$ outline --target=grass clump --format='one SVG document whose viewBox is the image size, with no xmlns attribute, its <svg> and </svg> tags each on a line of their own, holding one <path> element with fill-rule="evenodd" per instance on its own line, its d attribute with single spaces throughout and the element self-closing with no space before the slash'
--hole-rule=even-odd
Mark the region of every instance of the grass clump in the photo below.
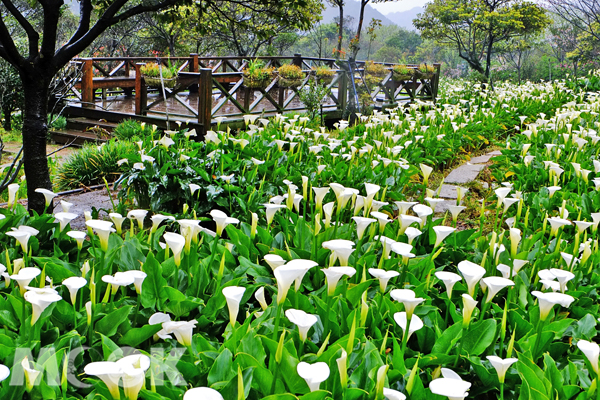
<svg viewBox="0 0 600 400">
<path fill-rule="evenodd" d="M 113 136 L 119 140 L 129 140 L 136 141 L 141 139 L 152 134 L 153 128 L 148 126 L 144 123 L 140 123 L 134 120 L 125 120 L 116 126 L 113 131 Z"/>
<path fill-rule="evenodd" d="M 64 163 L 59 168 L 55 180 L 55 186 L 60 190 L 66 190 L 79 188 L 83 186 L 90 186 L 103 183 L 104 178 L 110 182 L 116 180 L 121 173 L 131 167 L 126 163 L 118 164 L 119 160 L 126 158 L 136 152 L 136 146 L 134 142 L 112 140 L 101 146 L 89 145 L 84 145 L 81 150 L 74 154 Z"/>
</svg>

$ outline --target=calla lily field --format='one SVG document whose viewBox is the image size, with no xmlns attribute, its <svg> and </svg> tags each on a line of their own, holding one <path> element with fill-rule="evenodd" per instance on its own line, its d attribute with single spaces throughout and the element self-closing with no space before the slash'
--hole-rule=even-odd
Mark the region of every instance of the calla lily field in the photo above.
<svg viewBox="0 0 600 400">
<path fill-rule="evenodd" d="M 8 207 L 0 210 L 0 381 L 0 399 L 252 400 L 507 399 L 600 399 L 598 334 L 600 270 L 600 135 L 600 96 L 557 82 L 516 85 L 498 83 L 493 90 L 466 81 L 447 85 L 438 103 L 417 103 L 338 123 L 329 130 L 302 116 L 246 117 L 244 130 L 234 131 L 220 125 L 199 143 L 193 131 L 157 131 L 138 142 L 139 150 L 118 163 L 128 166 L 115 185 L 120 200 L 104 221 L 94 212 L 86 213 L 86 232 L 71 231 L 69 204 L 53 215 L 54 193 L 45 191 L 48 213 L 31 215 L 15 200 L 19 185 L 10 187 Z M 451 205 L 441 199 L 441 175 L 491 146 L 501 150 L 486 169 L 490 187 L 482 191 L 460 186 Z"/>
</svg>

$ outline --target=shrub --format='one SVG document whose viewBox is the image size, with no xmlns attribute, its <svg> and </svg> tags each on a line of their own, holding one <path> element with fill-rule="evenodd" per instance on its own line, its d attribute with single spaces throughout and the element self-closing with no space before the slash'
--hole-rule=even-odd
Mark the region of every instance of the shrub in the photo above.
<svg viewBox="0 0 600 400">
<path fill-rule="evenodd" d="M 303 90 L 299 92 L 299 97 L 302 102 L 306 107 L 308 111 L 309 116 L 313 119 L 315 118 L 321 106 L 324 99 L 328 92 L 326 87 L 317 83 L 311 78 L 309 86 Z"/>
<path fill-rule="evenodd" d="M 254 81 L 263 81 L 271 78 L 273 73 L 274 68 L 270 67 L 269 68 L 265 67 L 265 63 L 261 60 L 256 59 L 250 61 L 247 66 L 243 71 L 244 76 Z"/>
<path fill-rule="evenodd" d="M 67 121 L 66 117 L 62 116 L 58 116 L 53 120 L 51 122 L 51 129 L 60 130 L 61 130 L 65 129 L 67 125 Z"/>
<path fill-rule="evenodd" d="M 140 123 L 134 120 L 126 120 L 116 126 L 113 132 L 114 137 L 120 140 L 131 140 L 136 141 L 139 139 L 152 134 L 153 129 L 147 126 L 144 123 Z"/>
<path fill-rule="evenodd" d="M 137 153 L 137 149 L 134 143 L 127 141 L 122 141 L 112 140 L 101 146 L 88 144 L 83 146 L 81 150 L 75 153 L 58 169 L 55 184 L 59 190 L 75 189 L 84 186 L 90 186 L 103 183 L 103 177 L 109 181 L 113 181 L 117 179 L 121 173 L 130 167 L 126 164 L 118 165 L 118 161 L 132 154 Z"/>
<path fill-rule="evenodd" d="M 300 79 L 304 78 L 304 74 L 302 70 L 299 66 L 292 64 L 288 64 L 282 66 L 278 68 L 279 75 L 284 78 L 289 79 Z"/>
<path fill-rule="evenodd" d="M 371 75 L 378 76 L 385 76 L 388 72 L 383 64 L 375 63 L 372 61 L 367 61 L 364 68 L 366 73 Z"/>
<path fill-rule="evenodd" d="M 140 67 L 140 72 L 144 75 L 150 77 L 158 78 L 162 75 L 163 79 L 170 79 L 177 76 L 178 70 L 176 66 L 169 65 L 168 67 L 162 66 L 162 72 L 160 66 L 156 63 L 152 62 Z"/>
</svg>

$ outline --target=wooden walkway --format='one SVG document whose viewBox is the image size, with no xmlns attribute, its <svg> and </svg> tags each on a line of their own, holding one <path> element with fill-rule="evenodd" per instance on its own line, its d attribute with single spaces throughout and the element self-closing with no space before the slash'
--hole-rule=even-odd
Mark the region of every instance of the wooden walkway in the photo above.
<svg viewBox="0 0 600 400">
<path fill-rule="evenodd" d="M 384 63 L 386 75 L 380 77 L 380 83 L 369 85 L 364 61 L 357 61 L 354 74 L 350 73 L 347 61 L 324 58 L 304 57 L 298 54 L 292 57 L 259 57 L 267 67 L 277 68 L 286 64 L 295 64 L 303 70 L 305 77 L 299 86 L 294 88 L 284 88 L 279 85 L 279 78 L 276 73 L 265 88 L 252 89 L 245 86 L 243 71 L 248 66 L 248 60 L 241 57 L 203 57 L 193 54 L 188 57 L 175 57 L 159 59 L 146 57 L 132 58 L 96 58 L 74 59 L 71 65 L 71 85 L 65 85 L 61 98 L 65 103 L 65 110 L 70 129 L 84 128 L 91 121 L 105 121 L 105 129 L 110 131 L 110 125 L 129 118 L 156 124 L 164 129 L 177 121 L 184 126 L 195 128 L 202 134 L 223 117 L 229 124 L 242 121 L 245 114 L 272 115 L 290 112 L 304 112 L 305 108 L 299 99 L 298 93 L 305 88 L 314 77 L 314 68 L 325 66 L 334 71 L 333 79 L 327 84 L 328 92 L 323 108 L 327 118 L 341 118 L 347 106 L 352 84 L 351 78 L 363 93 L 368 93 L 375 108 L 382 109 L 413 101 L 417 99 L 435 101 L 439 82 L 440 64 L 434 64 L 435 74 L 427 79 L 395 80 L 392 71 L 394 64 Z M 172 89 L 165 89 L 166 97 L 159 89 L 148 86 L 139 68 L 147 62 L 159 62 L 165 65 L 176 65 L 178 70 L 177 85 Z M 417 69 L 417 65 L 409 65 L 410 69 Z"/>
</svg>

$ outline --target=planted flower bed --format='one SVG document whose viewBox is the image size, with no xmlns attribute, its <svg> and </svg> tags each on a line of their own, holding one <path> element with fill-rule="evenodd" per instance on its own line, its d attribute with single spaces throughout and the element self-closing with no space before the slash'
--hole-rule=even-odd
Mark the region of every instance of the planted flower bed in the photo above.
<svg viewBox="0 0 600 400">
<path fill-rule="evenodd" d="M 139 153 L 121 162 L 132 167 L 122 178 L 121 206 L 104 222 L 87 215 L 88 232 L 71 232 L 68 222 L 76 217 L 63 202 L 61 213 L 30 216 L 15 201 L 16 186 L 10 188 L 9 208 L 0 211 L 1 258 L 4 281 L 0 287 L 0 361 L 8 367 L 0 369 L 2 399 L 279 399 L 585 399 L 600 395 L 597 388 L 598 252 L 599 194 L 598 96 L 567 91 L 563 84 L 499 86 L 494 94 L 466 84 L 451 87 L 439 106 L 423 105 L 362 118 L 355 127 L 341 121 L 335 132 L 307 128 L 307 119 L 279 117 L 271 121 L 247 118 L 247 129 L 235 136 L 230 132 L 209 132 L 204 143 L 190 141 L 193 132 L 168 132 L 139 142 Z M 461 187 L 449 213 L 434 215 L 438 185 L 431 182 L 432 172 L 459 163 L 488 142 L 504 147 L 491 171 L 497 185 L 474 211 L 461 205 L 470 192 Z M 469 211 L 469 229 L 455 229 Z M 126 208 L 130 199 L 151 210 Z M 54 194 L 42 190 L 50 203 Z"/>
</svg>

